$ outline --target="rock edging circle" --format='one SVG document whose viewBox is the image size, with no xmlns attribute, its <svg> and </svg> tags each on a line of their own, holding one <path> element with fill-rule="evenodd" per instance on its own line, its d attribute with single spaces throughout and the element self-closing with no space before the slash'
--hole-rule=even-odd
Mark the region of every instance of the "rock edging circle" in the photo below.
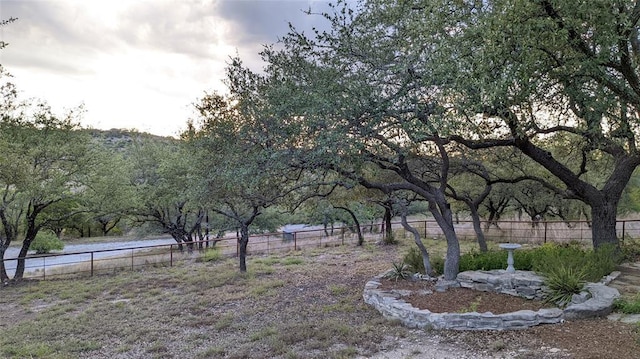
<svg viewBox="0 0 640 359">
<path fill-rule="evenodd" d="M 500 330 L 523 329 L 542 324 L 554 324 L 562 322 L 566 319 L 578 319 L 605 316 L 612 311 L 614 300 L 621 295 L 616 289 L 606 285 L 619 274 L 615 272 L 598 283 L 588 283 L 581 294 L 574 296 L 574 301 L 563 310 L 558 308 L 547 308 L 536 311 L 524 310 L 501 314 L 471 312 L 463 313 L 434 313 L 428 310 L 416 308 L 402 299 L 402 293 L 380 290 L 383 274 L 375 277 L 366 283 L 363 294 L 364 301 L 373 306 L 385 317 L 398 320 L 405 326 L 413 328 L 448 329 L 457 330 Z M 512 274 L 502 270 L 491 271 L 469 271 L 458 274 L 457 281 L 461 287 L 482 291 L 488 291 L 519 296 L 530 299 L 540 299 L 543 293 L 543 279 L 533 272 L 521 271 Z"/>
</svg>

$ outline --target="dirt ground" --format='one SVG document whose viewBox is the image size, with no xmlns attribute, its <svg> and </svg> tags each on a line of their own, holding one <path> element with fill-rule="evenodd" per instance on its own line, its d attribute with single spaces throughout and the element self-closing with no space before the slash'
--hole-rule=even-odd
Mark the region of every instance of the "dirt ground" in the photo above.
<svg viewBox="0 0 640 359">
<path fill-rule="evenodd" d="M 152 268 L 70 280 L 32 281 L 0 288 L 0 357 L 9 358 L 266 358 L 373 358 L 377 359 L 434 358 L 638 358 L 640 351 L 636 326 L 600 319 L 579 321 L 515 331 L 483 331 L 471 332 L 414 330 L 385 319 L 361 299 L 364 285 L 371 278 L 389 269 L 406 248 L 391 246 L 368 245 L 364 247 L 347 246 L 292 252 L 268 256 L 251 256 L 248 262 L 249 274 L 238 274 L 236 258 L 224 259 L 217 262 L 183 261 L 180 266 Z M 476 292 L 465 299 L 461 293 L 450 291 L 438 298 L 440 305 L 470 306 L 470 301 L 505 308 L 514 297 L 480 298 Z"/>
</svg>

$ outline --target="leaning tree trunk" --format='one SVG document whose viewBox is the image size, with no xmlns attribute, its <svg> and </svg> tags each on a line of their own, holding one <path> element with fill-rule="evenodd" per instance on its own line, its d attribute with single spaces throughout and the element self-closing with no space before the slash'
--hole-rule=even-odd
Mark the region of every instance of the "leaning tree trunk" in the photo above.
<svg viewBox="0 0 640 359">
<path fill-rule="evenodd" d="M 169 229 L 168 231 L 171 236 L 176 242 L 178 246 L 178 249 L 181 253 L 184 249 L 183 245 L 184 239 L 182 233 L 178 230 L 173 229 Z"/>
<path fill-rule="evenodd" d="M 401 221 L 403 228 L 413 234 L 414 240 L 422 256 L 423 263 L 425 270 L 425 274 L 432 277 L 433 271 L 430 262 L 429 254 L 426 248 L 421 240 L 418 230 L 408 224 L 405 213 L 403 213 L 401 217 Z"/>
<path fill-rule="evenodd" d="M 482 227 L 480 217 L 477 208 L 471 204 L 469 204 L 470 213 L 472 218 L 474 230 L 476 234 L 476 238 L 481 252 L 487 252 L 488 248 Z"/>
<path fill-rule="evenodd" d="M 37 234 L 38 230 L 33 227 L 29 226 L 24 240 L 18 256 L 15 274 L 14 276 L 14 280 L 20 280 L 23 278 L 26 264 L 26 257 L 31 244 L 35 238 Z"/>
<path fill-rule="evenodd" d="M 348 208 L 346 207 L 338 206 L 334 208 L 345 210 L 351 217 L 353 221 L 356 228 L 358 239 L 358 246 L 362 246 L 364 241 L 364 239 L 361 228 L 360 224 L 354 212 Z"/>
<path fill-rule="evenodd" d="M 239 242 L 239 268 L 241 272 L 247 272 L 246 261 L 247 249 L 249 238 L 249 230 L 247 225 L 242 224 L 240 230 L 240 236 L 238 240 Z"/>
<path fill-rule="evenodd" d="M 429 199 L 429 209 L 445 236 L 447 243 L 447 249 L 444 268 L 444 280 L 451 281 L 455 280 L 459 271 L 460 251 L 459 241 L 455 232 L 453 218 L 449 204 L 443 194 L 437 194 L 434 199 Z"/>
</svg>

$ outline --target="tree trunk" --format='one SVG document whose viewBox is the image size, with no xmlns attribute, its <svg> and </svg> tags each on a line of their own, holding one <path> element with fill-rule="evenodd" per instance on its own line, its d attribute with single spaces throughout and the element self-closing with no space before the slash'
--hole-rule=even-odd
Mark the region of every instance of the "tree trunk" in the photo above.
<svg viewBox="0 0 640 359">
<path fill-rule="evenodd" d="M 38 214 L 43 207 L 39 206 L 34 206 L 33 211 L 26 216 L 27 221 L 27 225 L 25 237 L 20 251 L 18 257 L 15 275 L 14 276 L 14 280 L 21 280 L 24 274 L 26 262 L 26 257 L 31 244 L 35 238 L 40 228 L 36 224 L 36 219 Z"/>
<path fill-rule="evenodd" d="M 32 242 L 35 237 L 35 233 L 32 238 L 25 238 L 18 256 L 15 274 L 14 276 L 14 280 L 20 280 L 23 278 L 26 264 L 26 257 L 28 253 L 29 248 Z"/>
<path fill-rule="evenodd" d="M 241 272 L 246 272 L 247 270 L 246 263 L 247 247 L 249 239 L 249 233 L 248 226 L 243 223 L 240 229 L 239 246 L 239 267 Z"/>
<path fill-rule="evenodd" d="M 608 244 L 616 246 L 618 245 L 618 241 L 616 229 L 617 202 L 613 203 L 610 201 L 603 201 L 602 203 L 591 206 L 592 226 L 592 242 L 594 249 L 597 249 L 604 245 L 608 245 Z"/>
<path fill-rule="evenodd" d="M 0 246 L 0 282 L 4 283 L 8 281 L 9 279 L 8 275 L 7 275 L 5 263 L 4 258 L 6 250 L 5 246 Z"/>
<path fill-rule="evenodd" d="M 413 227 L 409 225 L 406 219 L 406 214 L 403 213 L 401 217 L 401 221 L 403 228 L 413 234 L 414 240 L 419 249 L 422 256 L 423 263 L 425 270 L 425 274 L 432 277 L 433 271 L 430 262 L 429 254 L 426 248 L 421 240 L 418 230 Z"/>
<path fill-rule="evenodd" d="M 473 224 L 473 225 L 480 251 L 483 252 L 487 252 L 488 248 L 482 227 L 480 218 L 479 214 L 477 210 L 478 209 L 471 205 L 469 206 Z"/>
<path fill-rule="evenodd" d="M 387 243 L 393 243 L 394 241 L 391 223 L 391 207 L 386 205 L 384 207 L 385 211 L 384 216 L 384 242 Z"/>
<path fill-rule="evenodd" d="M 485 230 L 487 231 L 489 230 L 491 225 L 494 220 L 494 213 L 493 211 L 489 211 L 489 215 L 487 221 L 485 223 Z"/>
<path fill-rule="evenodd" d="M 578 199 L 591 206 L 592 221 L 592 242 L 595 249 L 607 244 L 611 244 L 617 247 L 619 245 L 615 230 L 617 207 L 625 187 L 629 182 L 634 170 L 640 163 L 640 155 L 620 153 L 615 157 L 615 166 L 603 185 L 600 189 L 582 179 L 554 158 L 546 151 L 536 146 L 527 139 L 516 139 L 515 145 L 526 155 L 540 164 L 564 183 L 572 193 L 574 198 Z"/>
<path fill-rule="evenodd" d="M 358 246 L 362 246 L 364 239 L 361 228 L 360 224 L 354 212 L 349 209 L 349 208 L 345 207 L 340 206 L 334 208 L 345 210 L 351 217 L 353 221 L 356 228 L 358 239 Z"/>
<path fill-rule="evenodd" d="M 454 229 L 452 212 L 451 212 L 449 204 L 443 194 L 437 194 L 435 199 L 429 200 L 429 209 L 445 236 L 447 243 L 447 249 L 444 268 L 444 280 L 451 281 L 455 280 L 459 271 L 460 247 L 458 239 Z"/>
<path fill-rule="evenodd" d="M 176 242 L 178 247 L 178 249 L 181 253 L 184 249 L 182 236 L 178 233 L 174 231 L 170 230 L 169 233 Z"/>
</svg>

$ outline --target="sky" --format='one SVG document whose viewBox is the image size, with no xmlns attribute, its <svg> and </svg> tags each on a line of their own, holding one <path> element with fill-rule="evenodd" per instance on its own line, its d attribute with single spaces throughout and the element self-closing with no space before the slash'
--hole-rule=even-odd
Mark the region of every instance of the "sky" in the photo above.
<svg viewBox="0 0 640 359">
<path fill-rule="evenodd" d="M 57 114 L 84 104 L 86 112 L 82 119 L 82 126 L 100 129 L 120 128 L 137 130 L 163 136 L 178 136 L 186 127 L 187 120 L 195 117 L 191 106 L 208 91 L 224 92 L 225 66 L 231 56 L 239 55 L 245 64 L 257 72 L 264 66 L 258 54 L 265 45 L 275 43 L 288 32 L 288 22 L 307 33 L 312 27 L 323 28 L 327 25 L 320 16 L 306 15 L 304 11 L 310 9 L 315 12 L 327 9 L 327 1 L 311 0 L 0 0 L 0 20 L 19 18 L 16 22 L 0 27 L 0 40 L 10 44 L 0 52 L 0 62 L 10 74 L 23 99 L 34 98 L 46 100 Z"/>
</svg>

